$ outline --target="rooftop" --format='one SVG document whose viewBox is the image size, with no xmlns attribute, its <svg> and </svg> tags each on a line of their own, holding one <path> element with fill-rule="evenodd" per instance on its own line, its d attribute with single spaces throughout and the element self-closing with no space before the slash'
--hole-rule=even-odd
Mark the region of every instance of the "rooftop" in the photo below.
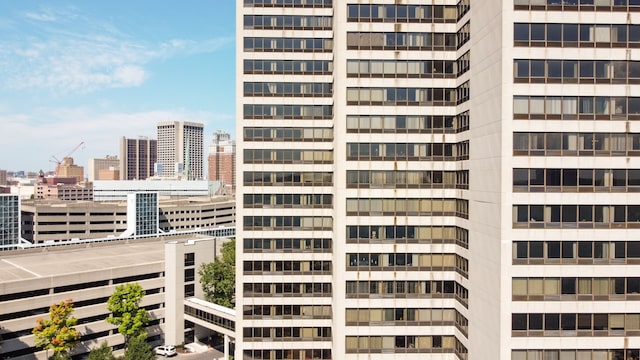
<svg viewBox="0 0 640 360">
<path fill-rule="evenodd" d="M 186 241 L 203 235 L 189 234 L 191 235 L 179 235 L 161 238 L 142 239 L 110 243 L 99 243 L 10 251 L 3 252 L 0 262 L 0 283 L 26 280 L 31 279 L 53 277 L 68 274 L 106 270 L 116 267 L 125 267 L 131 264 L 139 265 L 164 262 L 164 242 L 169 241 Z"/>
<path fill-rule="evenodd" d="M 103 207 L 110 206 L 127 206 L 127 200 L 94 201 L 82 200 L 71 202 L 54 199 L 44 199 L 32 200 L 22 200 L 22 206 L 32 207 L 36 206 L 72 208 L 89 208 L 101 206 Z M 215 196 L 193 196 L 189 197 L 171 196 L 159 196 L 159 203 L 161 207 L 165 206 L 194 204 L 206 204 L 224 202 L 233 202 L 235 201 L 233 197 L 221 195 L 217 195 Z"/>
</svg>

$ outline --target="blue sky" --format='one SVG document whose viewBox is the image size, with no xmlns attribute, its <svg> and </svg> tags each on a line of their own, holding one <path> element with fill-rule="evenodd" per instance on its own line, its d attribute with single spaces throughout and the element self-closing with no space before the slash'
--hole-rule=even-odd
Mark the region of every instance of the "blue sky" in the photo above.
<svg viewBox="0 0 640 360">
<path fill-rule="evenodd" d="M 73 154 L 76 163 L 86 167 L 88 158 L 118 155 L 120 137 L 155 136 L 157 121 L 181 120 L 205 123 L 205 139 L 207 146 L 214 131 L 222 128 L 234 134 L 235 110 L 235 0 L 78 0 L 72 1 L 42 0 L 0 1 L 0 149 L 0 169 L 17 170 L 54 170 L 55 164 L 50 161 L 52 155 L 61 158 L 81 142 L 86 143 Z"/>
</svg>

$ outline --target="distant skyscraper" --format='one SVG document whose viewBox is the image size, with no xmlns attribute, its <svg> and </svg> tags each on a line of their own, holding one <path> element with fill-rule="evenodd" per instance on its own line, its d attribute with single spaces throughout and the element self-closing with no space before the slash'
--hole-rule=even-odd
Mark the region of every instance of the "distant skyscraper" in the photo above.
<svg viewBox="0 0 640 360">
<path fill-rule="evenodd" d="M 157 126 L 158 144 L 158 155 L 157 162 L 162 165 L 162 173 L 156 175 L 168 177 L 179 176 L 185 175 L 189 179 L 203 179 L 203 124 L 190 122 L 176 121 L 169 121 L 167 122 L 159 122 Z M 175 170 L 182 168 L 182 171 Z"/>
<path fill-rule="evenodd" d="M 229 189 L 233 192 L 235 192 L 236 166 L 235 167 L 236 151 L 235 141 L 231 140 L 230 134 L 229 134 L 222 130 L 218 130 L 213 135 L 213 140 L 209 147 L 208 162 L 208 179 L 214 181 L 220 181 Z"/>
<path fill-rule="evenodd" d="M 7 170 L 0 170 L 0 186 L 5 186 L 7 183 Z"/>
<path fill-rule="evenodd" d="M 129 139 L 122 136 L 120 143 L 120 180 L 144 180 L 154 175 L 154 164 L 157 160 L 157 140 L 144 137 L 136 139 Z"/>
<path fill-rule="evenodd" d="M 88 164 L 88 179 L 91 183 L 96 180 L 108 180 L 100 178 L 100 170 L 109 170 L 110 168 L 119 169 L 120 161 L 117 156 L 107 156 L 104 158 L 95 158 L 89 159 Z"/>
</svg>

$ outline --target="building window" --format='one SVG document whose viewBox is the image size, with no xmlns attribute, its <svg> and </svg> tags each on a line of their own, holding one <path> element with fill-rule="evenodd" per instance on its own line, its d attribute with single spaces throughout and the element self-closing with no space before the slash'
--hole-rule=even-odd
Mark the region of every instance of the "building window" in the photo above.
<svg viewBox="0 0 640 360">
<path fill-rule="evenodd" d="M 640 47 L 640 25 L 614 24 L 573 24 L 567 23 L 563 24 L 547 23 L 514 23 L 514 46 L 568 47 L 585 47 L 589 48 L 598 47 L 611 47 L 634 48 Z"/>
<path fill-rule="evenodd" d="M 605 313 L 601 314 L 577 313 L 546 313 L 542 314 L 538 313 L 532 313 L 528 314 L 512 314 L 512 336 L 517 337 L 521 337 L 586 336 L 596 337 L 601 336 L 625 336 L 625 334 L 637 334 L 640 330 L 640 314 L 609 314 Z"/>
<path fill-rule="evenodd" d="M 636 241 L 593 241 L 515 241 L 513 245 L 513 264 L 603 264 L 640 264 L 640 242 Z"/>
<path fill-rule="evenodd" d="M 190 266 L 194 266 L 195 264 L 195 253 L 185 253 L 184 256 L 184 265 L 185 267 Z"/>
<path fill-rule="evenodd" d="M 184 281 L 186 282 L 190 282 L 195 280 L 195 270 L 194 268 L 184 269 Z"/>
<path fill-rule="evenodd" d="M 186 297 L 190 297 L 195 296 L 195 285 L 193 284 L 185 284 L 184 287 L 184 296 Z"/>
</svg>

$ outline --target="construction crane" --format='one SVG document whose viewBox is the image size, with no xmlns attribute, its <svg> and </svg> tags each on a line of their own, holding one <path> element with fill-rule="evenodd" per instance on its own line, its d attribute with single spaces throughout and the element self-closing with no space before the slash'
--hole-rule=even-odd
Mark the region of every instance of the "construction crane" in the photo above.
<svg viewBox="0 0 640 360">
<path fill-rule="evenodd" d="M 83 141 L 77 145 L 63 157 L 63 161 L 66 158 L 70 157 L 76 151 L 85 144 L 84 143 Z M 56 163 L 56 174 L 58 170 L 58 169 L 62 162 L 62 160 L 58 159 L 55 155 L 51 155 L 49 162 Z"/>
</svg>

